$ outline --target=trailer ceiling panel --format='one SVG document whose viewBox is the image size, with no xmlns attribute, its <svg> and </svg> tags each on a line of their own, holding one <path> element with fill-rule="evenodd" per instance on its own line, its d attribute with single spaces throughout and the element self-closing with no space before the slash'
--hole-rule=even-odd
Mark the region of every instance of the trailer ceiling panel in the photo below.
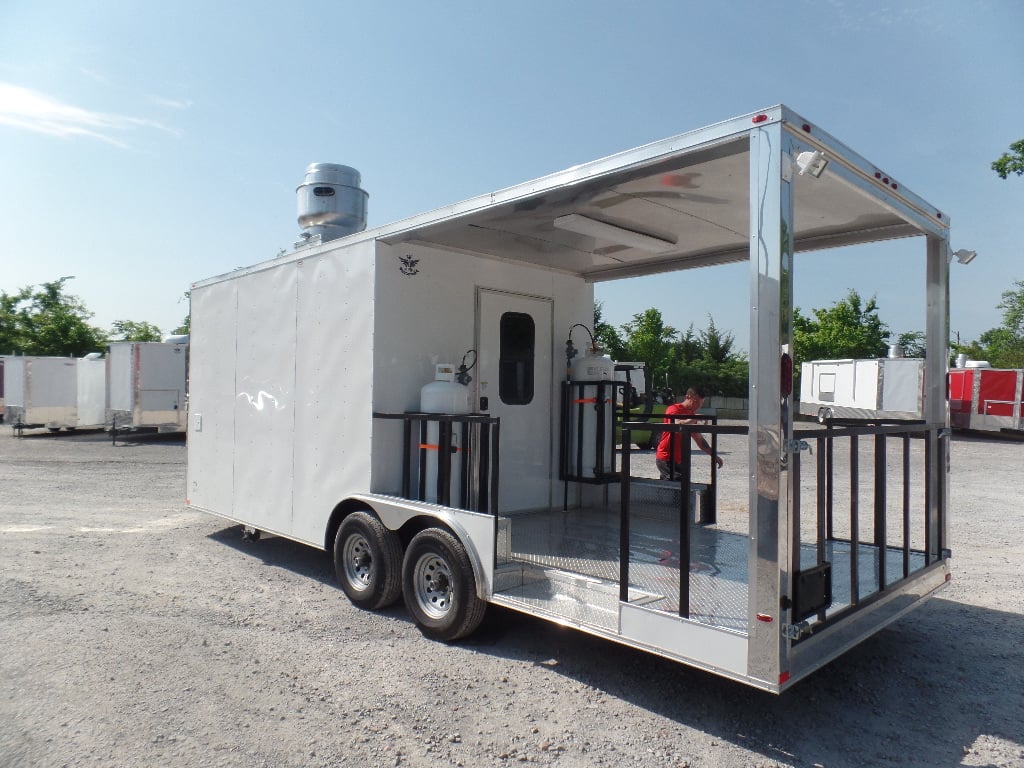
<svg viewBox="0 0 1024 768">
<path fill-rule="evenodd" d="M 465 214 L 443 219 L 381 238 L 390 244 L 413 243 L 535 265 L 598 280 L 747 260 L 749 245 L 749 138 L 746 132 L 730 140 L 686 150 L 645 163 L 547 188 Z M 794 175 L 795 249 L 804 251 L 921 234 L 920 230 L 872 194 L 867 193 L 844 174 L 826 172 L 820 177 Z M 555 221 L 572 214 L 652 238 L 640 247 L 609 229 L 594 234 L 565 229 Z"/>
</svg>

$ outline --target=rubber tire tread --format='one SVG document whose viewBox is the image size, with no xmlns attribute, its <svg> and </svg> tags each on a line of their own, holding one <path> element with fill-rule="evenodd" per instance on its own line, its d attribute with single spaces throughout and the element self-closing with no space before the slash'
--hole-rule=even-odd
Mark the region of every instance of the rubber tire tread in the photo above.
<svg viewBox="0 0 1024 768">
<path fill-rule="evenodd" d="M 448 532 L 439 528 L 426 528 L 414 537 L 405 552 L 402 579 L 404 599 L 407 609 L 424 635 L 430 638 L 447 642 L 457 641 L 469 635 L 478 628 L 485 615 L 487 603 L 479 598 L 476 591 L 476 581 L 468 554 L 458 539 Z M 439 555 L 446 560 L 452 571 L 453 611 L 441 620 L 435 619 L 422 613 L 417 606 L 414 579 L 415 565 L 420 556 L 427 553 Z"/>
<path fill-rule="evenodd" d="M 384 526 L 379 519 L 369 512 L 360 510 L 349 514 L 342 522 L 336 535 L 333 549 L 335 570 L 339 585 L 354 605 L 369 610 L 377 610 L 394 604 L 402 594 L 402 547 L 398 535 Z M 344 549 L 344 540 L 353 533 L 361 533 L 370 546 L 374 567 L 369 588 L 362 592 L 351 592 L 344 573 L 344 565 L 341 561 Z"/>
</svg>

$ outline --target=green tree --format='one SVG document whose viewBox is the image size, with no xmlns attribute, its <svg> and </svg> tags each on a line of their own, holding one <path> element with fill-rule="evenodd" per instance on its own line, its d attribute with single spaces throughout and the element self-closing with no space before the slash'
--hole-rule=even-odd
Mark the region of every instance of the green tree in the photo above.
<svg viewBox="0 0 1024 768">
<path fill-rule="evenodd" d="M 0 293 L 0 351 L 26 355 L 47 356 L 79 356 L 102 350 L 106 343 L 106 333 L 87 322 L 92 316 L 81 300 L 65 291 L 65 283 L 74 276 L 66 276 L 54 281 L 24 288 L 14 294 Z"/>
<path fill-rule="evenodd" d="M 748 390 L 749 365 L 745 355 L 735 353 L 733 349 L 735 342 L 733 332 L 724 332 L 716 326 L 712 316 L 708 314 L 708 327 L 697 333 L 692 324 L 676 343 L 676 362 L 671 376 L 674 391 L 680 392 L 689 387 L 697 387 L 709 395 L 733 397 L 747 397 Z"/>
<path fill-rule="evenodd" d="M 1024 279 L 1014 282 L 1014 287 L 1003 292 L 997 308 L 1001 309 L 1003 322 L 1000 327 L 990 329 L 981 334 L 977 341 L 957 346 L 955 351 L 964 353 L 973 359 L 986 360 L 995 367 L 1004 368 L 1024 368 Z"/>
<path fill-rule="evenodd" d="M 673 346 L 673 339 L 677 333 L 675 328 L 665 325 L 660 310 L 651 308 L 634 315 L 632 320 L 622 326 L 624 337 L 624 359 L 645 363 L 652 388 L 660 387 L 671 370 L 675 356 Z"/>
<path fill-rule="evenodd" d="M 111 326 L 110 339 L 116 341 L 154 342 L 162 340 L 162 333 L 159 327 L 147 322 L 137 322 L 126 320 L 116 320 Z"/>
<path fill-rule="evenodd" d="M 908 331 L 898 335 L 896 343 L 902 348 L 906 357 L 917 358 L 924 358 L 926 355 L 926 337 L 924 333 L 919 331 Z"/>
<path fill-rule="evenodd" d="M 1010 152 L 1004 154 L 991 164 L 992 169 L 1003 179 L 1007 179 L 1010 173 L 1014 173 L 1019 176 L 1024 174 L 1024 138 L 1010 145 Z"/>
<path fill-rule="evenodd" d="M 794 356 L 797 363 L 820 359 L 867 358 L 880 357 L 886 355 L 890 333 L 887 325 L 880 319 L 875 296 L 864 303 L 857 291 L 851 289 L 845 298 L 826 308 L 813 309 L 814 319 L 808 318 L 798 308 L 794 310 Z"/>
<path fill-rule="evenodd" d="M 603 302 L 594 302 L 594 338 L 605 350 L 612 359 L 618 361 L 627 359 L 624 343 L 620 335 L 613 326 L 603 321 Z"/>
</svg>

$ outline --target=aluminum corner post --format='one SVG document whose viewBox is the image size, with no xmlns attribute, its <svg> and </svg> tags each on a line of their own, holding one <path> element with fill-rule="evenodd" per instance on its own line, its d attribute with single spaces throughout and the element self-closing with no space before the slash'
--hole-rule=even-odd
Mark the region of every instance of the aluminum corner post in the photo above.
<svg viewBox="0 0 1024 768">
<path fill-rule="evenodd" d="M 946 237 L 927 236 L 926 291 L 926 341 L 924 414 L 927 424 L 949 428 L 949 413 L 947 388 L 949 353 L 949 245 L 947 232 Z M 944 549 L 948 547 L 949 449 L 949 433 L 947 428 L 941 436 L 934 430 L 928 433 L 928 452 L 929 457 L 926 519 L 929 527 L 927 537 L 929 562 L 942 559 Z"/>
<path fill-rule="evenodd" d="M 782 399 L 781 380 L 783 353 L 791 354 L 792 318 L 793 208 L 792 177 L 787 168 L 792 142 L 778 121 L 750 131 L 750 335 L 751 343 L 749 397 L 749 543 L 748 674 L 772 685 L 779 685 L 788 652 L 788 643 L 781 631 L 789 616 L 781 607 L 781 597 L 788 594 L 791 513 L 787 446 L 792 430 L 791 396 Z"/>
</svg>

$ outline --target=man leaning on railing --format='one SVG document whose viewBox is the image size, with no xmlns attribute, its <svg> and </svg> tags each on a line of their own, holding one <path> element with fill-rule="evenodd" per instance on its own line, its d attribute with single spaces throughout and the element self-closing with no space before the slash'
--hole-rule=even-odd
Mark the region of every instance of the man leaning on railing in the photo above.
<svg viewBox="0 0 1024 768">
<path fill-rule="evenodd" d="M 683 444 L 683 433 L 679 431 L 664 431 L 661 436 L 655 453 L 656 465 L 660 473 L 660 478 L 664 480 L 677 477 L 682 468 L 679 462 L 682 456 Z M 686 392 L 682 401 L 671 405 L 666 409 L 664 423 L 697 424 L 697 419 L 681 419 L 672 417 L 696 415 L 703 404 L 704 396 L 698 389 L 691 387 Z M 690 435 L 699 448 L 710 456 L 713 451 L 701 433 L 694 431 Z M 725 463 L 720 456 L 712 456 L 720 469 Z M 675 459 L 674 470 L 672 464 Z"/>
</svg>

